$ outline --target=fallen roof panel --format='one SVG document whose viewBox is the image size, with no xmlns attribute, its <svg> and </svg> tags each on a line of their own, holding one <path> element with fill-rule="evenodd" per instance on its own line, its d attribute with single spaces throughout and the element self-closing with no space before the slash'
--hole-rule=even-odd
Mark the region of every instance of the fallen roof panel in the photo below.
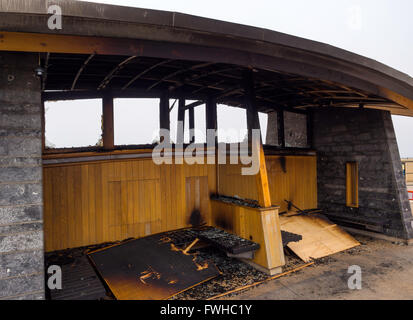
<svg viewBox="0 0 413 320">
<path fill-rule="evenodd" d="M 314 214 L 307 216 L 280 216 L 280 227 L 282 231 L 286 231 L 298 234 L 302 236 L 302 240 L 297 242 L 292 242 L 288 243 L 288 247 L 298 256 L 304 261 L 306 262 L 323 257 L 358 246 L 361 244 L 350 235 L 335 224 L 332 223 L 318 214 Z"/>
<path fill-rule="evenodd" d="M 190 254 L 174 245 L 169 238 L 162 234 L 159 234 L 134 240 L 90 253 L 88 255 L 114 295 L 119 300 L 158 300 L 167 299 L 196 285 L 218 276 L 220 272 L 215 265 L 207 261 L 199 261 L 197 254 Z"/>
</svg>

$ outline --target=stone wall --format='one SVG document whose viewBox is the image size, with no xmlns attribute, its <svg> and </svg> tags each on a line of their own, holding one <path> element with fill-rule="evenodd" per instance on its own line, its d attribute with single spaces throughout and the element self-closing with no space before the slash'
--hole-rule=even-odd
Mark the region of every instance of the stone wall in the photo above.
<svg viewBox="0 0 413 320">
<path fill-rule="evenodd" d="M 386 111 L 367 109 L 340 108 L 323 108 L 315 110 L 313 120 L 313 144 L 318 153 L 318 201 L 320 206 L 332 220 L 350 227 L 364 229 L 394 237 L 405 239 L 413 238 L 412 215 L 407 193 L 400 157 L 390 113 Z M 346 207 L 346 162 L 357 161 L 359 169 L 359 208 Z"/>
<path fill-rule="evenodd" d="M 44 299 L 44 281 L 42 199 L 41 135 L 41 110 L 40 81 L 34 75 L 34 70 L 38 62 L 38 55 L 27 53 L 14 53 L 0 52 L 0 208 L 0 299 Z"/>
<path fill-rule="evenodd" d="M 301 113 L 297 113 L 285 111 L 281 114 L 284 121 L 284 137 L 285 147 L 300 148 L 308 148 L 309 146 L 307 135 L 307 115 Z M 279 112 L 276 111 L 268 113 L 267 131 L 265 144 L 273 146 L 281 146 L 282 141 L 279 141 L 279 134 L 278 117 L 278 113 Z"/>
<path fill-rule="evenodd" d="M 265 144 L 268 145 L 275 146 L 279 146 L 280 144 L 279 138 L 278 135 L 278 115 L 276 111 L 268 113 L 267 127 L 267 131 Z"/>
</svg>

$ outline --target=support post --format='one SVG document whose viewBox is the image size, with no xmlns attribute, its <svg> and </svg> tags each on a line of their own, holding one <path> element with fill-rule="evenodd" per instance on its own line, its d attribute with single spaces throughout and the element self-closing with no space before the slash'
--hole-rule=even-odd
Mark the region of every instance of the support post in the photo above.
<svg viewBox="0 0 413 320">
<path fill-rule="evenodd" d="M 214 99 L 211 97 L 209 97 L 206 102 L 206 128 L 216 130 L 217 128 L 217 105 L 215 99 Z"/>
<path fill-rule="evenodd" d="M 214 156 L 215 172 L 216 186 L 215 191 L 219 195 L 219 172 L 218 155 L 217 134 L 216 136 L 217 130 L 217 105 L 216 100 L 212 97 L 208 97 L 206 101 L 206 114 L 207 144 L 212 144 L 213 142 L 214 148 Z M 213 139 L 212 138 L 209 131 L 213 130 L 214 134 L 213 141 L 209 141 Z M 209 159 L 208 157 L 207 155 L 207 159 Z"/>
<path fill-rule="evenodd" d="M 281 233 L 278 212 L 278 208 L 272 207 L 270 195 L 265 156 L 262 144 L 261 132 L 258 141 L 252 140 L 252 129 L 260 129 L 258 113 L 255 103 L 254 81 L 252 71 L 248 71 L 244 75 L 245 104 L 247 109 L 247 121 L 249 137 L 249 142 L 253 151 L 257 152 L 259 159 L 259 170 L 256 176 L 256 182 L 259 205 L 263 208 L 259 213 L 259 223 L 254 223 L 260 226 L 259 234 L 262 240 L 263 246 L 257 254 L 257 258 L 260 256 L 266 257 L 259 263 L 267 273 L 273 274 L 281 272 L 281 266 L 285 264 Z"/>
<path fill-rule="evenodd" d="M 211 97 L 209 97 L 206 102 L 206 128 L 208 133 L 208 130 L 213 130 L 216 134 L 217 126 L 217 104 L 215 99 Z M 217 136 L 215 136 L 215 146 L 217 146 Z"/>
<path fill-rule="evenodd" d="M 252 129 L 260 130 L 259 120 L 258 116 L 258 112 L 255 105 L 255 100 L 254 83 L 252 71 L 248 70 L 244 75 L 245 95 L 245 102 L 247 110 L 248 139 L 248 141 L 252 148 L 257 148 L 258 153 L 259 157 L 259 171 L 256 176 L 256 180 L 258 196 L 258 200 L 261 207 L 265 208 L 271 206 L 271 202 L 269 188 L 266 166 L 264 151 L 263 150 L 261 132 L 259 141 L 252 141 Z"/>
<path fill-rule="evenodd" d="M 169 103 L 169 99 L 168 95 L 165 93 L 161 95 L 160 100 L 159 114 L 160 118 L 160 129 L 166 130 L 170 131 L 170 118 Z M 170 133 L 168 137 L 168 140 L 170 140 Z"/>
<path fill-rule="evenodd" d="M 114 147 L 114 128 L 113 105 L 113 97 L 111 94 L 107 93 L 103 95 L 102 103 L 103 109 L 103 131 L 102 135 L 103 141 L 103 146 L 105 150 L 112 150 Z"/>
</svg>

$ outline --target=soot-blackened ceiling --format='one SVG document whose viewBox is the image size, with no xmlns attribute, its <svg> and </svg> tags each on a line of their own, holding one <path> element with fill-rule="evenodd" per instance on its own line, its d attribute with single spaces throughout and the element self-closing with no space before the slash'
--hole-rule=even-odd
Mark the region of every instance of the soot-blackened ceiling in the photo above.
<svg viewBox="0 0 413 320">
<path fill-rule="evenodd" d="M 242 107 L 244 92 L 244 75 L 248 68 L 229 64 L 162 59 L 138 56 L 85 55 L 77 54 L 60 54 L 52 53 L 41 56 L 41 64 L 46 70 L 46 74 L 43 78 L 43 91 L 88 92 L 95 93 L 110 90 L 120 96 L 135 93 L 142 96 L 159 96 L 167 91 L 170 97 L 184 97 L 188 99 L 204 100 L 208 97 L 215 97 L 219 103 Z M 342 85 L 319 79 L 312 79 L 285 73 L 254 69 L 254 84 L 256 103 L 259 111 L 267 112 L 275 109 L 284 108 L 305 109 L 311 107 L 336 106 L 373 106 L 398 107 L 395 103 L 374 95 Z"/>
</svg>

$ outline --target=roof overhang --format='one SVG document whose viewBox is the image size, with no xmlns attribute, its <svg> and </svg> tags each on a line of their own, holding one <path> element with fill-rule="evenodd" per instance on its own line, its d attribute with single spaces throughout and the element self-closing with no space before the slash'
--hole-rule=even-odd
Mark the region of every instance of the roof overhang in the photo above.
<svg viewBox="0 0 413 320">
<path fill-rule="evenodd" d="M 381 108 L 389 110 L 394 114 L 408 115 L 413 116 L 413 79 L 405 74 L 376 61 L 329 45 L 273 31 L 178 13 L 125 7 L 67 0 L 55 1 L 34 0 L 30 1 L 0 0 L 0 51 L 25 51 L 29 52 L 119 56 L 119 62 L 124 57 L 138 56 L 169 60 L 210 62 L 257 69 L 276 74 L 292 75 L 337 86 L 345 87 L 378 100 L 375 104 L 363 103 L 366 107 Z M 53 4 L 57 4 L 62 8 L 63 18 L 63 28 L 59 30 L 49 30 L 47 23 L 50 16 L 46 9 Z M 357 100 L 349 103 L 349 106 L 357 106 Z"/>
</svg>

